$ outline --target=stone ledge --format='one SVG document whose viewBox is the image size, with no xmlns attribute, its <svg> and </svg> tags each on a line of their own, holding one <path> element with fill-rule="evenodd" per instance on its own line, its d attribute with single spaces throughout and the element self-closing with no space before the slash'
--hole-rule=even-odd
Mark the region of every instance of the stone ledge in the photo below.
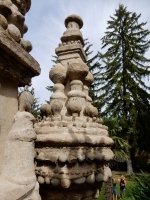
<svg viewBox="0 0 150 200">
<path fill-rule="evenodd" d="M 75 43 L 71 45 L 67 45 L 67 44 L 63 46 L 63 45 L 58 47 L 55 49 L 55 53 L 60 57 L 61 55 L 61 59 L 60 60 L 66 59 L 65 55 L 66 56 L 67 55 L 71 57 L 71 53 L 72 54 L 78 53 L 79 55 L 79 57 L 81 57 L 84 63 L 85 61 L 86 63 L 86 57 L 85 53 L 82 48 L 81 44 L 75 44 Z M 63 57 L 64 55 L 64 59 Z"/>
<path fill-rule="evenodd" d="M 7 34 L 5 30 L 3 30 L 0 26 L 0 51 L 1 59 L 0 70 L 1 74 L 14 80 L 19 83 L 20 86 L 26 85 L 30 84 L 31 78 L 39 75 L 41 71 L 39 63 L 27 52 L 22 48 L 20 44 L 16 42 Z M 16 66 L 17 64 L 17 68 Z"/>
</svg>

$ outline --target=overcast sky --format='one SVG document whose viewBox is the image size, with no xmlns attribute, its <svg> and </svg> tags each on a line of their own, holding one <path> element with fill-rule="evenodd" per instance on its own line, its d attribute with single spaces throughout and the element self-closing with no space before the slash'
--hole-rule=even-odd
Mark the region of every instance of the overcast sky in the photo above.
<svg viewBox="0 0 150 200">
<path fill-rule="evenodd" d="M 45 103 L 45 100 L 49 100 L 50 96 L 50 92 L 46 90 L 46 86 L 53 85 L 49 78 L 49 72 L 51 68 L 54 64 L 51 60 L 53 55 L 55 55 L 55 49 L 60 42 L 60 38 L 63 34 L 66 29 L 64 25 L 64 21 L 67 16 L 72 14 L 76 14 L 80 16 L 83 20 L 84 24 L 81 30 L 84 38 L 88 38 L 90 43 L 92 43 L 94 52 L 101 51 L 101 39 L 104 35 L 107 26 L 107 22 L 110 18 L 110 15 L 113 15 L 118 7 L 119 3 L 120 3 L 127 7 L 128 11 L 135 12 L 138 14 L 142 14 L 139 21 L 147 22 L 146 28 L 150 29 L 150 0 L 87 0 L 32 0 L 31 7 L 29 11 L 26 15 L 26 22 L 25 22 L 28 26 L 28 32 L 24 36 L 25 40 L 30 40 L 33 46 L 33 50 L 29 53 L 39 62 L 41 69 L 41 73 L 39 76 L 32 78 L 32 85 L 35 89 L 35 96 L 40 98 L 40 102 L 41 104 Z M 150 51 L 145 55 L 150 58 Z"/>
</svg>

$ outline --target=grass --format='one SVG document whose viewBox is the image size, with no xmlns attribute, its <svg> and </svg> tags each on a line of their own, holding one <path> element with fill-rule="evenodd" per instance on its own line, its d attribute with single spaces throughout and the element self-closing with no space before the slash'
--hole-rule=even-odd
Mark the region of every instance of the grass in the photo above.
<svg viewBox="0 0 150 200">
<path fill-rule="evenodd" d="M 132 187 L 133 187 L 135 183 L 130 176 L 124 175 L 126 180 L 126 189 L 125 196 L 127 197 L 128 196 L 130 192 Z M 96 200 L 106 200 L 105 195 L 105 184 L 104 182 L 102 188 L 99 198 Z M 114 176 L 116 180 L 118 180 L 122 174 L 113 174 L 113 178 Z M 119 186 L 119 181 L 117 184 L 117 193 L 119 194 L 120 191 Z"/>
</svg>

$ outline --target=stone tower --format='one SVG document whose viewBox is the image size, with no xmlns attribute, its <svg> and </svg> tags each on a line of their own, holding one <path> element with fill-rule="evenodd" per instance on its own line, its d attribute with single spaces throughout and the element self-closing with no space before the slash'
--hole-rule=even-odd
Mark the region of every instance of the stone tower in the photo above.
<svg viewBox="0 0 150 200">
<path fill-rule="evenodd" d="M 34 169 L 34 143 L 36 136 L 33 126 L 34 117 L 27 111 L 27 106 L 30 107 L 33 102 L 33 97 L 28 97 L 32 94 L 24 94 L 23 101 L 22 99 L 18 100 L 18 87 L 27 85 L 31 85 L 31 78 L 40 74 L 40 68 L 37 62 L 29 53 L 32 49 L 32 43 L 23 39 L 23 35 L 27 32 L 28 28 L 25 22 L 25 14 L 30 10 L 31 0 L 0 0 L 0 200 L 5 200 L 28 199 L 37 200 L 41 197 L 35 197 L 35 191 L 31 198 L 32 192 L 36 190 L 38 194 L 38 182 L 37 184 Z"/>
<path fill-rule="evenodd" d="M 37 165 L 35 170 L 40 187 L 40 193 L 42 200 L 89 200 L 98 197 L 101 186 L 103 181 L 107 181 L 110 176 L 111 178 L 111 171 L 108 165 L 109 161 L 113 158 L 113 154 L 111 150 L 113 143 L 112 139 L 108 135 L 107 127 L 102 124 L 102 119 L 97 118 L 98 114 L 98 110 L 91 104 L 92 100 L 89 95 L 89 86 L 94 80 L 93 76 L 90 72 L 88 67 L 86 64 L 86 56 L 83 49 L 84 43 L 81 31 L 80 30 L 83 25 L 82 19 L 76 15 L 70 15 L 65 20 L 65 25 L 67 29 L 61 38 L 61 42 L 55 51 L 58 57 L 58 62 L 56 66 L 51 69 L 49 75 L 54 84 L 53 93 L 50 98 L 50 105 L 43 105 L 41 109 L 43 120 L 35 124 L 34 128 L 37 135 L 36 144 L 35 148 Z"/>
</svg>

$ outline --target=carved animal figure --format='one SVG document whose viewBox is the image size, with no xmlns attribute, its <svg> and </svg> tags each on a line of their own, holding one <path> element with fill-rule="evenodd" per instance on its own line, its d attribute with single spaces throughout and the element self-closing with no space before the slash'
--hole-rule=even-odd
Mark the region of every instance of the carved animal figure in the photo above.
<svg viewBox="0 0 150 200">
<path fill-rule="evenodd" d="M 51 114 L 51 105 L 47 104 L 43 104 L 40 108 L 40 112 L 42 112 L 40 114 L 43 119 L 44 116 L 49 117 Z"/>
<path fill-rule="evenodd" d="M 19 111 L 25 111 L 30 112 L 31 110 L 31 108 L 34 102 L 34 98 L 32 94 L 28 91 L 24 91 L 20 94 L 19 99 Z"/>
</svg>

